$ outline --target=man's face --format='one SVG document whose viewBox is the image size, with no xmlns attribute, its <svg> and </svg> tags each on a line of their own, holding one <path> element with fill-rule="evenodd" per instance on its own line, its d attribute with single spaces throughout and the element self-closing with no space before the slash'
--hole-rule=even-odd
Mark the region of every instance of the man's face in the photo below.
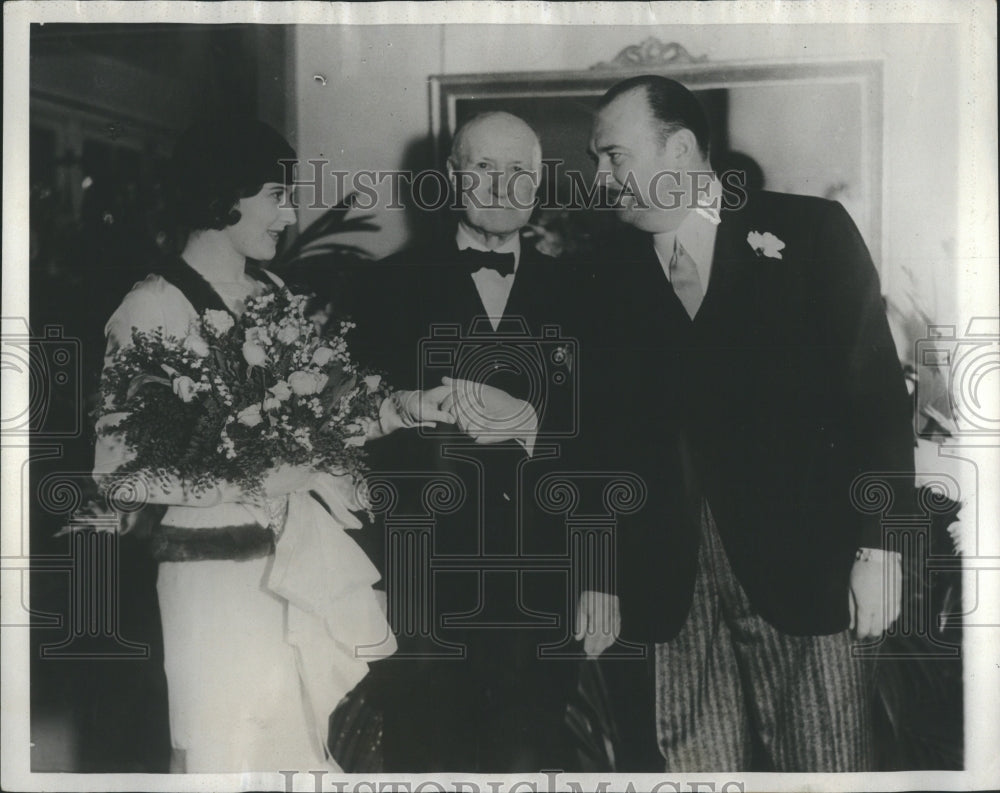
<svg viewBox="0 0 1000 793">
<path fill-rule="evenodd" d="M 448 168 L 457 192 L 466 224 L 485 234 L 506 236 L 526 225 L 532 213 L 538 181 L 538 144 L 533 132 L 522 122 L 511 116 L 496 116 L 473 122 L 464 132 L 461 144 Z"/>
<path fill-rule="evenodd" d="M 687 201 L 683 186 L 682 167 L 687 164 L 677 156 L 676 147 L 662 140 L 660 128 L 652 116 L 644 90 L 633 90 L 616 98 L 596 114 L 589 150 L 597 165 L 597 179 L 603 182 L 620 219 L 642 230 L 654 233 L 675 230 L 683 218 Z"/>
</svg>

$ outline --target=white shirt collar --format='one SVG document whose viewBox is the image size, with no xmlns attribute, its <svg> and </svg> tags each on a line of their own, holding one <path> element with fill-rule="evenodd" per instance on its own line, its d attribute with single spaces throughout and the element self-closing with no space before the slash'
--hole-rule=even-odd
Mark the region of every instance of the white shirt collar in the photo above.
<svg viewBox="0 0 1000 793">
<path fill-rule="evenodd" d="M 472 249 L 482 251 L 490 251 L 481 241 L 474 236 L 463 224 L 459 222 L 456 237 L 456 242 L 458 250 Z M 514 253 L 515 273 L 519 264 L 521 248 L 520 237 L 519 233 L 513 233 L 509 239 L 492 251 L 498 253 Z"/>
<path fill-rule="evenodd" d="M 721 204 L 721 183 L 715 177 L 709 183 L 708 196 L 700 196 L 696 208 L 689 211 L 676 231 L 657 233 L 653 235 L 654 248 L 669 281 L 669 264 L 673 255 L 675 239 L 696 264 L 703 290 L 707 290 L 711 271 L 718 221 L 718 211 Z"/>
</svg>

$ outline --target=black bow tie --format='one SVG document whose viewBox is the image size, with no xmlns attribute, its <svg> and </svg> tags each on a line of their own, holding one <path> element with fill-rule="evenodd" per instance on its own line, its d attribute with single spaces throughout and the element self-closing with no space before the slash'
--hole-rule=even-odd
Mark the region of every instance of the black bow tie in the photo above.
<svg viewBox="0 0 1000 793">
<path fill-rule="evenodd" d="M 481 251 L 469 248 L 458 252 L 457 262 L 471 273 L 477 272 L 481 268 L 493 269 L 502 276 L 513 274 L 515 270 L 515 257 L 513 253 L 500 253 L 489 251 Z"/>
</svg>

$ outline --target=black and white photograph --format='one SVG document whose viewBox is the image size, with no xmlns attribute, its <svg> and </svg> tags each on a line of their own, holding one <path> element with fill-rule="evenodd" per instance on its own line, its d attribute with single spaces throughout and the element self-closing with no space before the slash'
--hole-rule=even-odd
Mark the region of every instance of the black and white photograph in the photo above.
<svg viewBox="0 0 1000 793">
<path fill-rule="evenodd" d="M 1000 488 L 1000 262 L 998 258 L 996 4 L 986 2 L 818 3 L 274 2 L 13 2 L 4 3 L 2 417 L 2 786 L 4 790 L 547 791 L 968 790 L 1000 785 Z"/>
</svg>

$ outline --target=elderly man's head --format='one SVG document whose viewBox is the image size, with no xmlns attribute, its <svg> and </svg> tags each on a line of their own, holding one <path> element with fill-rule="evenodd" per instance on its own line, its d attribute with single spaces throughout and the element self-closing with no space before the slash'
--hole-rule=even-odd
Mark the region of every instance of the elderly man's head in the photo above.
<svg viewBox="0 0 1000 793">
<path fill-rule="evenodd" d="M 536 133 L 520 118 L 504 112 L 491 112 L 479 115 L 465 123 L 456 133 L 447 166 L 466 225 L 484 235 L 503 238 L 515 233 L 529 221 L 534 204 L 541 162 L 541 147 Z"/>
</svg>

